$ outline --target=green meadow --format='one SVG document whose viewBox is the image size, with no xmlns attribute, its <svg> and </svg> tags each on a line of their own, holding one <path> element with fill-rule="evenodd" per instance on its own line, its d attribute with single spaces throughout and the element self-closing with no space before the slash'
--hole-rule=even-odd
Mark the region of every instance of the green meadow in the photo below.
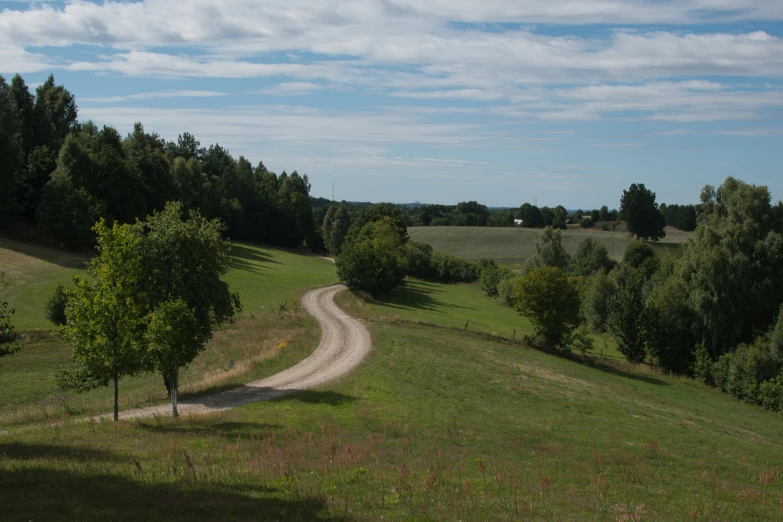
<svg viewBox="0 0 783 522">
<path fill-rule="evenodd" d="M 57 365 L 48 351 L 63 350 L 53 338 L 37 341 L 1 363 L 3 433 L 0 437 L 0 490 L 9 501 L 0 503 L 1 520 L 518 520 L 779 520 L 783 512 L 783 419 L 685 378 L 667 376 L 648 367 L 578 356 L 559 357 L 532 350 L 508 336 L 529 330 L 529 325 L 514 312 L 484 297 L 477 286 L 409 282 L 401 289 L 368 303 L 346 292 L 337 296 L 340 306 L 371 329 L 374 350 L 358 370 L 338 383 L 281 399 L 203 417 L 159 418 L 121 422 L 68 422 L 92 409 L 101 410 L 97 396 L 81 408 L 71 395 L 59 409 L 39 408 L 24 419 L 9 417 L 13 400 L 18 407 Z M 243 245 L 230 281 L 246 297 L 244 316 L 217 335 L 211 352 L 229 351 L 234 328 L 248 329 L 247 342 L 257 335 L 261 346 L 286 334 L 298 337 L 300 357 L 314 347 L 318 331 L 295 303 L 306 288 L 334 282 L 334 266 L 313 257 L 266 247 Z M 267 358 L 266 372 L 292 363 L 279 354 Z M 255 369 L 221 382 L 221 386 L 250 379 Z M 152 376 L 150 382 L 162 402 L 162 386 Z M 57 401 L 54 389 L 40 400 Z M 131 378 L 120 391 L 131 390 Z"/>
<path fill-rule="evenodd" d="M 447 253 L 472 260 L 478 260 L 482 258 L 492 259 L 499 263 L 509 265 L 522 265 L 535 254 L 535 243 L 542 230 L 517 227 L 496 228 L 492 227 L 409 227 L 408 232 L 412 240 L 431 245 L 434 250 Z M 599 241 L 607 247 L 611 259 L 621 260 L 625 250 L 635 239 L 625 231 L 605 231 L 598 229 L 570 228 L 562 232 L 563 246 L 567 252 L 572 253 L 576 250 L 580 242 L 589 237 Z M 678 247 L 692 234 L 667 227 L 667 237 L 659 242 L 649 243 L 661 253 L 676 254 Z"/>
</svg>

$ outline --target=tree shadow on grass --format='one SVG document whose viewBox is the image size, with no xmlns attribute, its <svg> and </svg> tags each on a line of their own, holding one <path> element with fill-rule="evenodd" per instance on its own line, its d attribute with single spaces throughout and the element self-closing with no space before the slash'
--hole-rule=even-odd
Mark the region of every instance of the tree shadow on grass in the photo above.
<svg viewBox="0 0 783 522">
<path fill-rule="evenodd" d="M 278 431 L 283 427 L 278 424 L 247 422 L 221 422 L 207 416 L 196 416 L 184 417 L 174 420 L 170 417 L 145 418 L 136 420 L 136 425 L 143 430 L 156 433 L 175 433 L 200 437 L 223 437 L 230 440 L 236 441 L 238 437 L 250 438 L 251 437 L 260 438 L 271 431 Z"/>
<path fill-rule="evenodd" d="M 0 237 L 0 249 L 4 249 L 35 258 L 48 263 L 54 264 L 63 268 L 72 269 L 85 269 L 89 262 L 90 256 L 95 252 L 87 249 L 80 251 L 68 251 L 51 247 L 38 243 L 17 241 L 12 239 Z"/>
<path fill-rule="evenodd" d="M 421 281 L 410 281 L 401 287 L 375 297 L 375 300 L 377 304 L 391 308 L 411 311 L 424 310 L 444 314 L 444 308 L 453 309 L 467 309 L 467 307 L 446 303 L 439 300 L 435 297 L 439 292 L 436 285 Z"/>
<path fill-rule="evenodd" d="M 305 521 L 316 520 L 349 520 L 342 517 L 330 517 L 325 514 L 323 503 L 316 498 L 298 494 L 296 499 L 274 498 L 282 493 L 275 489 L 248 483 L 241 486 L 241 493 L 214 482 L 206 483 L 182 471 L 174 478 L 177 483 L 159 479 L 161 473 L 168 470 L 156 470 L 152 473 L 144 469 L 132 468 L 139 478 L 132 478 L 127 474 L 114 474 L 102 471 L 103 466 L 92 466 L 81 471 L 77 465 L 67 469 L 51 469 L 38 465 L 21 467 L 0 473 L 0 489 L 9 501 L 0 503 L 0 519 L 8 521 L 46 520 L 115 521 L 156 520 L 179 521 L 206 520 L 255 520 Z M 197 463 L 194 476 L 198 477 L 199 470 Z"/>
<path fill-rule="evenodd" d="M 597 361 L 583 360 L 589 367 L 617 376 L 639 381 L 655 385 L 669 385 L 669 383 L 654 377 L 643 375 L 641 374 L 628 372 L 605 363 L 599 362 Z"/>
<path fill-rule="evenodd" d="M 0 455 L 16 460 L 57 459 L 63 459 L 79 461 L 107 461 L 118 462 L 123 461 L 127 463 L 128 459 L 104 450 L 90 448 L 71 446 L 64 446 L 41 444 L 24 444 L 17 442 L 10 442 L 12 443 L 0 444 Z"/>
<path fill-rule="evenodd" d="M 231 246 L 231 256 L 236 260 L 244 260 L 249 262 L 253 262 L 269 264 L 281 264 L 280 262 L 273 259 L 265 253 L 259 250 L 240 244 L 233 243 Z"/>
</svg>

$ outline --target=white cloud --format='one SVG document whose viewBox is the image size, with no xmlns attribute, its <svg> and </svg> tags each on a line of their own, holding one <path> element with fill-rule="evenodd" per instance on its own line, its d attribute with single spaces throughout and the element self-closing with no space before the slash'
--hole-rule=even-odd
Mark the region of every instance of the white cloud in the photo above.
<svg viewBox="0 0 783 522">
<path fill-rule="evenodd" d="M 258 94 L 262 94 L 280 96 L 297 96 L 310 94 L 316 91 L 324 89 L 324 85 L 308 82 L 285 82 L 260 90 Z"/>
<path fill-rule="evenodd" d="M 226 96 L 228 93 L 212 91 L 188 90 L 175 90 L 170 91 L 144 92 L 121 96 L 98 97 L 88 98 L 80 98 L 80 102 L 95 103 L 116 103 L 129 100 L 145 100 L 157 98 L 191 98 L 214 97 L 219 97 Z"/>
</svg>

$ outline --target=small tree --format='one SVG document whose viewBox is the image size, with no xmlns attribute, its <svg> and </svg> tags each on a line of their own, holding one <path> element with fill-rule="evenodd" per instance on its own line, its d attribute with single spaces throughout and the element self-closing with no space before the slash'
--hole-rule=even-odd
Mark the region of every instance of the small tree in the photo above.
<svg viewBox="0 0 783 522">
<path fill-rule="evenodd" d="M 609 303 L 616 289 L 613 280 L 602 271 L 586 278 L 580 289 L 581 305 L 581 314 L 591 329 L 601 332 L 606 329 L 609 312 Z"/>
<path fill-rule="evenodd" d="M 143 336 L 146 312 L 146 298 L 140 286 L 141 268 L 141 258 L 139 254 L 140 230 L 136 226 L 116 224 L 109 229 L 102 220 L 93 229 L 97 235 L 99 253 L 92 261 L 88 271 L 90 278 L 75 277 L 76 287 L 72 292 L 66 310 L 67 322 L 60 330 L 63 336 L 73 347 L 73 358 L 77 365 L 99 385 L 112 379 L 114 386 L 114 421 L 119 420 L 119 380 L 121 376 L 134 374 L 142 370 Z"/>
<path fill-rule="evenodd" d="M 159 307 L 150 314 L 148 327 L 145 337 L 147 343 L 146 362 L 167 379 L 171 389 L 172 413 L 175 418 L 179 415 L 177 410 L 179 375 L 180 369 L 191 363 L 203 348 L 203 340 L 200 334 L 196 318 L 183 300 L 178 299 L 161 303 Z"/>
<path fill-rule="evenodd" d="M 630 362 L 639 363 L 644 361 L 645 355 L 646 318 L 643 293 L 643 274 L 628 265 L 623 264 L 611 273 L 615 283 L 616 289 L 609 303 L 608 325 L 610 330 L 618 339 L 619 350 Z"/>
<path fill-rule="evenodd" d="M 11 318 L 15 312 L 13 308 L 10 308 L 8 302 L 0 299 L 0 357 L 8 356 L 17 352 L 21 349 L 21 345 L 15 344 L 21 339 L 21 335 L 11 323 Z M 3 278 L 4 274 L 0 271 L 0 290 L 6 289 L 7 284 Z"/>
<path fill-rule="evenodd" d="M 56 326 L 62 326 L 67 322 L 66 312 L 66 308 L 69 298 L 68 291 L 63 285 L 58 284 L 52 296 L 48 301 L 46 305 L 45 312 L 46 318 Z"/>
<path fill-rule="evenodd" d="M 585 238 L 579 245 L 576 251 L 571 258 L 569 272 L 574 275 L 587 276 L 601 270 L 609 271 L 613 267 L 614 263 L 608 256 L 608 250 L 604 244 L 591 238 Z"/>
<path fill-rule="evenodd" d="M 579 320 L 579 296 L 577 291 L 568 279 L 565 273 L 555 267 L 543 267 L 531 271 L 518 282 L 515 291 L 515 308 L 520 314 L 529 318 L 532 322 L 537 335 L 541 337 L 548 348 L 565 348 L 570 341 L 571 334 L 578 324 Z"/>
<path fill-rule="evenodd" d="M 535 246 L 536 254 L 532 257 L 528 263 L 529 268 L 537 268 L 546 266 L 558 268 L 562 270 L 566 269 L 570 261 L 570 257 L 562 245 L 562 235 L 561 230 L 550 227 L 546 227 L 536 241 Z"/>
</svg>

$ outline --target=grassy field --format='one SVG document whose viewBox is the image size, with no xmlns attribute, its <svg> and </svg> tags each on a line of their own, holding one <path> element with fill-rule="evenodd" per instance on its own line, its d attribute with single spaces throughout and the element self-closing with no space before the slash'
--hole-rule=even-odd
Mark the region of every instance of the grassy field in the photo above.
<svg viewBox="0 0 783 522">
<path fill-rule="evenodd" d="M 474 260 L 483 258 L 492 259 L 499 263 L 511 265 L 523 265 L 535 252 L 535 241 L 541 233 L 541 229 L 478 227 L 412 227 L 407 230 L 412 240 L 431 245 L 435 250 Z M 636 240 L 626 232 L 615 232 L 592 229 L 569 228 L 563 232 L 563 247 L 572 254 L 586 237 L 591 237 L 602 242 L 607 247 L 610 257 L 616 260 L 621 260 L 627 246 Z M 657 249 L 664 252 L 676 251 L 678 245 L 687 240 L 689 233 L 667 227 L 667 237 L 661 242 L 651 243 Z"/>
<path fill-rule="evenodd" d="M 603 366 L 553 357 L 509 343 L 493 342 L 446 329 L 392 320 L 393 310 L 366 319 L 373 331 L 374 352 L 357 373 L 327 390 L 304 392 L 289 398 L 195 419 L 70 424 L 16 433 L 0 438 L 0 488 L 13 502 L 0 504 L 2 520 L 133 520 L 137 519 L 298 520 L 777 520 L 781 515 L 783 422 L 779 415 L 760 411 L 688 380 L 664 376 L 632 366 Z"/>
<path fill-rule="evenodd" d="M 244 311 L 238 318 L 218 331 L 207 348 L 184 372 L 182 392 L 184 396 L 213 391 L 265 376 L 291 365 L 309 354 L 317 343 L 319 332 L 317 325 L 298 305 L 298 297 L 307 289 L 336 282 L 335 266 L 306 253 L 244 244 L 234 244 L 232 250 L 234 268 L 225 277 L 233 291 L 239 291 Z M 71 348 L 47 331 L 35 331 L 28 334 L 22 352 L 0 361 L 0 380 L 3 392 L 0 396 L 0 424 L 15 424 L 56 417 L 61 418 L 102 412 L 111 409 L 112 393 L 107 387 L 80 394 L 59 392 L 54 383 L 53 374 L 70 360 Z M 70 276 L 78 274 L 87 259 L 53 250 L 5 240 L 0 245 L 0 259 L 10 285 L 6 298 L 17 311 L 13 321 L 20 329 L 52 327 L 43 317 L 44 305 L 56 283 L 70 284 Z M 124 378 L 120 384 L 121 409 L 163 402 L 166 398 L 160 377 L 152 375 Z"/>
<path fill-rule="evenodd" d="M 509 326 L 526 324 L 512 312 L 483 297 L 476 286 L 415 283 L 368 304 L 349 294 L 339 296 L 340 305 L 371 328 L 374 350 L 358 371 L 334 386 L 199 418 L 160 418 L 124 422 L 42 423 L 0 433 L 0 491 L 7 502 L 0 502 L 0 520 L 478 520 L 780 520 L 783 515 L 783 417 L 740 402 L 690 380 L 663 375 L 645 366 L 555 357 L 486 334 L 508 335 Z M 315 284 L 318 260 L 253 246 L 255 271 L 245 269 L 248 278 L 267 277 L 273 286 L 290 271 L 269 261 L 301 263 L 296 271 L 313 269 L 307 284 Z M 270 316 L 266 328 L 289 316 L 293 331 L 308 327 L 289 300 L 283 312 L 276 311 L 284 295 L 270 294 L 252 306 Z M 5 359 L 0 376 L 4 394 L 8 380 L 36 374 L 37 361 L 11 368 L 25 353 Z M 460 332 L 467 315 L 478 331 Z M 291 296 L 301 292 L 293 275 L 287 290 Z M 255 285 L 241 276 L 234 284 Z M 335 277 L 324 269 L 324 280 Z"/>
</svg>

